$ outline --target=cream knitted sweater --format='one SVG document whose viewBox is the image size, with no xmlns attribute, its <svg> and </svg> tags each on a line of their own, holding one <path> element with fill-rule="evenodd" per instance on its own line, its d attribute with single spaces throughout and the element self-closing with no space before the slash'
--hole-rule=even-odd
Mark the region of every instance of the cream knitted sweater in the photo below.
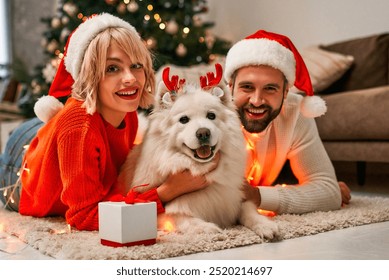
<svg viewBox="0 0 389 280">
<path fill-rule="evenodd" d="M 319 136 L 314 119 L 306 118 L 300 114 L 299 107 L 303 96 L 289 92 L 279 116 L 269 125 L 267 129 L 259 134 L 251 134 L 244 130 L 245 138 L 252 149 L 248 149 L 248 159 L 246 175 L 254 180 L 254 184 L 259 186 L 261 198 L 261 209 L 274 211 L 279 214 L 284 213 L 302 213 L 314 211 L 327 211 L 341 208 L 341 196 L 334 169 Z M 276 179 L 287 159 L 289 159 L 292 170 L 299 183 L 293 186 L 271 185 Z M 254 163 L 258 167 L 252 170 Z"/>
</svg>

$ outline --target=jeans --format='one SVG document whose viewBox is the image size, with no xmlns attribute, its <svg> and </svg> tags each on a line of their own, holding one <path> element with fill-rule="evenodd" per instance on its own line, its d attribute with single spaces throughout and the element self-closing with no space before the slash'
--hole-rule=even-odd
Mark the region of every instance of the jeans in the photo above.
<svg viewBox="0 0 389 280">
<path fill-rule="evenodd" d="M 37 118 L 33 118 L 22 123 L 22 124 L 12 131 L 6 144 L 4 153 L 0 155 L 0 199 L 6 207 L 7 209 L 11 210 L 18 211 L 19 205 L 21 187 L 18 174 L 21 169 L 22 162 L 25 150 L 25 145 L 28 145 L 36 135 L 38 130 L 44 123 Z"/>
</svg>

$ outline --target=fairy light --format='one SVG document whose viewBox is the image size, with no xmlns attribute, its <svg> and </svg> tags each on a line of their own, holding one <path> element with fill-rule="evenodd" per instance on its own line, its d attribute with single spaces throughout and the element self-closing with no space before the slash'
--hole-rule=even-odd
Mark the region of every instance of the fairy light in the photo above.
<svg viewBox="0 0 389 280">
<path fill-rule="evenodd" d="M 261 209 L 257 209 L 257 212 L 262 215 L 269 217 L 273 217 L 276 216 L 276 213 L 273 211 Z"/>
<path fill-rule="evenodd" d="M 51 229 L 50 232 L 52 234 L 59 235 L 68 234 L 72 232 L 72 229 L 69 223 L 68 225 L 67 223 L 66 228 L 62 229 Z"/>
<path fill-rule="evenodd" d="M 166 24 L 164 23 L 160 23 L 159 26 L 160 29 L 163 30 L 166 28 Z"/>
<path fill-rule="evenodd" d="M 148 21 L 150 20 L 150 15 L 145 15 L 144 18 L 147 22 Z"/>
<path fill-rule="evenodd" d="M 130 2 L 130 0 L 123 0 L 124 4 L 129 4 Z"/>
<path fill-rule="evenodd" d="M 247 178 L 248 182 L 250 183 L 257 179 L 256 177 L 258 176 L 260 169 L 261 171 L 261 167 L 260 164 L 256 161 L 258 160 L 254 160 L 254 162 L 248 173 Z"/>
<path fill-rule="evenodd" d="M 188 34 L 190 32 L 190 28 L 188 27 L 184 27 L 183 29 L 183 33 L 186 34 Z"/>
<path fill-rule="evenodd" d="M 2 207 L 6 208 L 9 204 L 11 208 L 15 208 L 12 206 L 15 202 L 14 195 L 15 191 L 19 191 L 19 188 L 18 188 L 21 184 L 21 177 L 23 174 L 23 172 L 25 172 L 29 173 L 30 171 L 26 166 L 27 163 L 25 162 L 24 161 L 23 165 L 17 173 L 16 175 L 18 176 L 18 177 L 15 183 L 4 187 L 2 188 L 3 194 L 3 195 L 6 199 L 6 202 L 4 206 Z M 29 145 L 24 145 L 23 147 L 25 151 L 26 150 L 28 149 Z M 3 185 L 5 185 L 4 183 L 3 181 Z"/>
<path fill-rule="evenodd" d="M 172 220 L 168 218 L 164 218 L 165 220 L 163 222 L 163 226 L 162 230 L 166 231 L 167 232 L 172 232 L 176 229 L 175 228 L 174 224 Z"/>
<path fill-rule="evenodd" d="M 153 9 L 153 5 L 149 4 L 148 6 L 147 4 L 147 10 L 152 11 Z"/>
<path fill-rule="evenodd" d="M 154 18 L 157 23 L 160 23 L 161 22 L 161 18 L 159 14 L 154 14 Z"/>
</svg>

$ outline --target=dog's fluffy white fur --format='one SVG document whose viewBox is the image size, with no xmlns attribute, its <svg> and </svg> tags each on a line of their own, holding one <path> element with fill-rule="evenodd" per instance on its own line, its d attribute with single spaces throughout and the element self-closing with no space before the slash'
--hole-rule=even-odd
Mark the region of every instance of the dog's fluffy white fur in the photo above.
<svg viewBox="0 0 389 280">
<path fill-rule="evenodd" d="M 163 223 L 167 218 L 174 223 L 175 230 L 182 232 L 216 232 L 222 229 L 239 223 L 255 231 L 259 236 L 271 239 L 276 236 L 278 230 L 276 224 L 268 218 L 258 214 L 256 207 L 251 201 L 245 201 L 243 192 L 246 157 L 245 143 L 241 129 L 240 121 L 228 90 L 222 90 L 217 87 L 207 91 L 193 85 L 188 85 L 175 96 L 168 93 L 161 84 L 157 92 L 154 110 L 149 117 L 148 127 L 142 144 L 136 147 L 129 155 L 122 169 L 119 179 L 126 186 L 136 186 L 149 183 L 149 188 L 159 187 L 167 178 L 171 174 L 186 170 L 190 170 L 193 175 L 205 175 L 210 185 L 201 190 L 183 195 L 166 204 L 165 208 L 166 212 L 158 216 L 159 228 L 163 227 Z M 212 160 L 216 153 L 220 153 L 220 158 L 216 169 Z"/>
</svg>

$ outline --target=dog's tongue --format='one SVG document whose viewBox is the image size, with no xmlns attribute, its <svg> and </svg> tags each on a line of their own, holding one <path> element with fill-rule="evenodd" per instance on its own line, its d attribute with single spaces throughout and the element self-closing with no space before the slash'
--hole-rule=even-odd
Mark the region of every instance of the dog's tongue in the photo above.
<svg viewBox="0 0 389 280">
<path fill-rule="evenodd" d="M 199 147 L 201 148 L 196 149 L 197 156 L 200 158 L 204 159 L 210 157 L 212 152 L 211 149 L 212 148 L 208 145 L 204 145 L 204 146 Z"/>
</svg>

